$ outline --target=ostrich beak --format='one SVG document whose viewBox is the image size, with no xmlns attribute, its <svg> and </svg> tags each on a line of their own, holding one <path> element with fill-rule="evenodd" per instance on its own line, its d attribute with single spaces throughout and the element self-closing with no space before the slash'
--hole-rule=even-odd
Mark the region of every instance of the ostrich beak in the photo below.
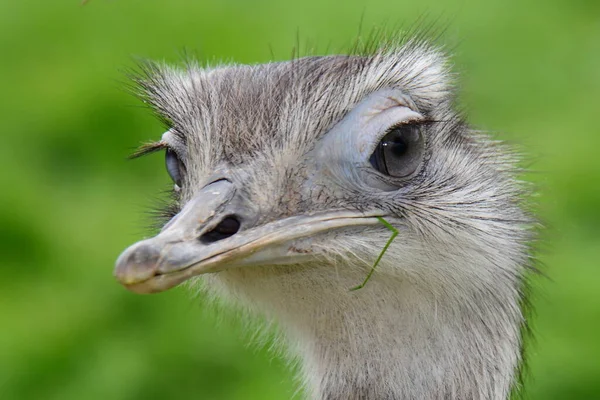
<svg viewBox="0 0 600 400">
<path fill-rule="evenodd" d="M 220 180 L 202 189 L 162 230 L 157 236 L 135 243 L 124 251 L 117 260 L 114 274 L 118 281 L 131 291 L 138 293 L 154 293 L 169 289 L 188 279 L 201 274 L 221 271 L 228 268 L 261 265 L 287 264 L 298 261 L 298 257 L 310 257 L 310 254 L 299 254 L 294 248 L 292 241 L 335 229 L 352 226 L 377 225 L 380 212 L 363 213 L 348 211 L 333 211 L 316 214 L 295 216 L 244 229 L 244 221 L 257 220 L 259 216 L 237 199 L 235 186 L 227 180 Z M 242 216 L 241 223 L 234 219 L 233 228 L 229 227 L 227 235 L 217 232 L 227 218 L 231 221 L 231 216 Z"/>
</svg>

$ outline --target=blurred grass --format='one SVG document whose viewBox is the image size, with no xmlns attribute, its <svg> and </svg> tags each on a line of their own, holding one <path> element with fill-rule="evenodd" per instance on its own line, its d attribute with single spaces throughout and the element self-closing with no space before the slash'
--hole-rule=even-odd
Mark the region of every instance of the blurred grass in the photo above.
<svg viewBox="0 0 600 400">
<path fill-rule="evenodd" d="M 291 397 L 295 385 L 282 360 L 245 345 L 244 331 L 233 315 L 205 308 L 181 289 L 154 296 L 137 296 L 124 291 L 112 278 L 113 261 L 124 247 L 143 236 L 149 220 L 144 210 L 169 182 L 159 156 L 126 162 L 125 157 L 139 142 L 160 136 L 162 128 L 137 101 L 122 90 L 122 69 L 132 65 L 132 55 L 175 61 L 183 48 L 191 49 L 203 60 L 253 63 L 288 58 L 298 36 L 315 41 L 320 48 L 345 49 L 354 38 L 363 13 L 365 30 L 386 23 L 410 23 L 425 14 L 451 21 L 446 40 L 455 50 L 454 62 L 462 85 L 461 103 L 477 127 L 501 132 L 498 136 L 516 142 L 532 156 L 534 173 L 527 175 L 540 188 L 539 211 L 548 228 L 541 243 L 543 268 L 551 279 L 536 279 L 535 345 L 529 349 L 531 378 L 527 383 L 529 399 L 600 399 L 600 184 L 600 134 L 597 121 L 600 93 L 600 2 L 555 0 L 434 1 L 406 2 L 374 0 L 279 2 L 270 1 L 94 0 L 81 7 L 76 0 L 48 2 L 0 1 L 0 111 L 2 118 L 0 217 L 1 272 L 0 289 L 0 392 L 1 399 L 192 399 L 282 399 Z"/>
</svg>

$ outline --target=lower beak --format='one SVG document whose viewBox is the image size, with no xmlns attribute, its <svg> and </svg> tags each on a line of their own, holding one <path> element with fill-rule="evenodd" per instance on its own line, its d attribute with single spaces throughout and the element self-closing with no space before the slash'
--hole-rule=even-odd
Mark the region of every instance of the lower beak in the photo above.
<svg viewBox="0 0 600 400">
<path fill-rule="evenodd" d="M 362 213 L 347 211 L 334 211 L 311 215 L 294 216 L 244 230 L 244 217 L 241 221 L 241 228 L 230 236 L 220 239 L 207 241 L 202 239 L 226 216 L 237 215 L 249 215 L 248 209 L 242 210 L 240 205 L 234 207 L 235 189 L 231 183 L 223 180 L 214 183 L 202 189 L 196 197 L 187 203 L 183 210 L 170 221 L 157 236 L 135 243 L 124 251 L 117 260 L 114 275 L 129 290 L 139 293 L 153 293 L 167 290 L 190 278 L 201 274 L 220 271 L 228 268 L 255 265 L 289 264 L 315 255 L 309 250 L 298 251 L 293 245 L 294 240 L 305 238 L 324 232 L 345 227 L 373 225 L 379 223 L 377 218 L 381 213 Z"/>
</svg>

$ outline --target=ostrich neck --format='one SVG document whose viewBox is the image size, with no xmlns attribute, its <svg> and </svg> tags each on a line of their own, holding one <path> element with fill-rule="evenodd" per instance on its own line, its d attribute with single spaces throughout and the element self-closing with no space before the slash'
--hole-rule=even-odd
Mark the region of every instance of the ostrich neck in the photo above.
<svg viewBox="0 0 600 400">
<path fill-rule="evenodd" d="M 360 280 L 361 275 L 348 274 L 342 277 L 338 272 L 321 272 L 317 277 L 289 269 L 265 274 L 249 274 L 245 271 L 233 271 L 221 276 L 229 289 L 237 286 L 238 292 L 278 320 L 287 335 L 287 342 L 302 360 L 302 372 L 309 396 L 315 399 L 494 399 L 507 399 L 515 379 L 515 372 L 520 360 L 520 329 L 521 319 L 517 291 L 499 283 L 497 288 L 466 288 L 446 290 L 442 287 L 423 289 L 420 285 L 398 278 L 375 277 L 361 290 L 351 292 L 347 289 Z"/>
</svg>

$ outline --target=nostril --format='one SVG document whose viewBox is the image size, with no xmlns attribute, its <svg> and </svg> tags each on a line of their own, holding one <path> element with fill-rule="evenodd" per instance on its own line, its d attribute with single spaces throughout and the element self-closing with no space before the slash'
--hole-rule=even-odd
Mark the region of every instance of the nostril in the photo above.
<svg viewBox="0 0 600 400">
<path fill-rule="evenodd" d="M 235 216 L 229 216 L 224 218 L 221 222 L 214 230 L 222 234 L 227 235 L 231 235 L 235 234 L 239 230 L 240 224 Z"/>
<path fill-rule="evenodd" d="M 240 223 L 237 217 L 233 215 L 225 217 L 215 228 L 207 232 L 200 237 L 200 240 L 205 243 L 212 243 L 232 236 L 238 232 L 240 227 Z"/>
</svg>

